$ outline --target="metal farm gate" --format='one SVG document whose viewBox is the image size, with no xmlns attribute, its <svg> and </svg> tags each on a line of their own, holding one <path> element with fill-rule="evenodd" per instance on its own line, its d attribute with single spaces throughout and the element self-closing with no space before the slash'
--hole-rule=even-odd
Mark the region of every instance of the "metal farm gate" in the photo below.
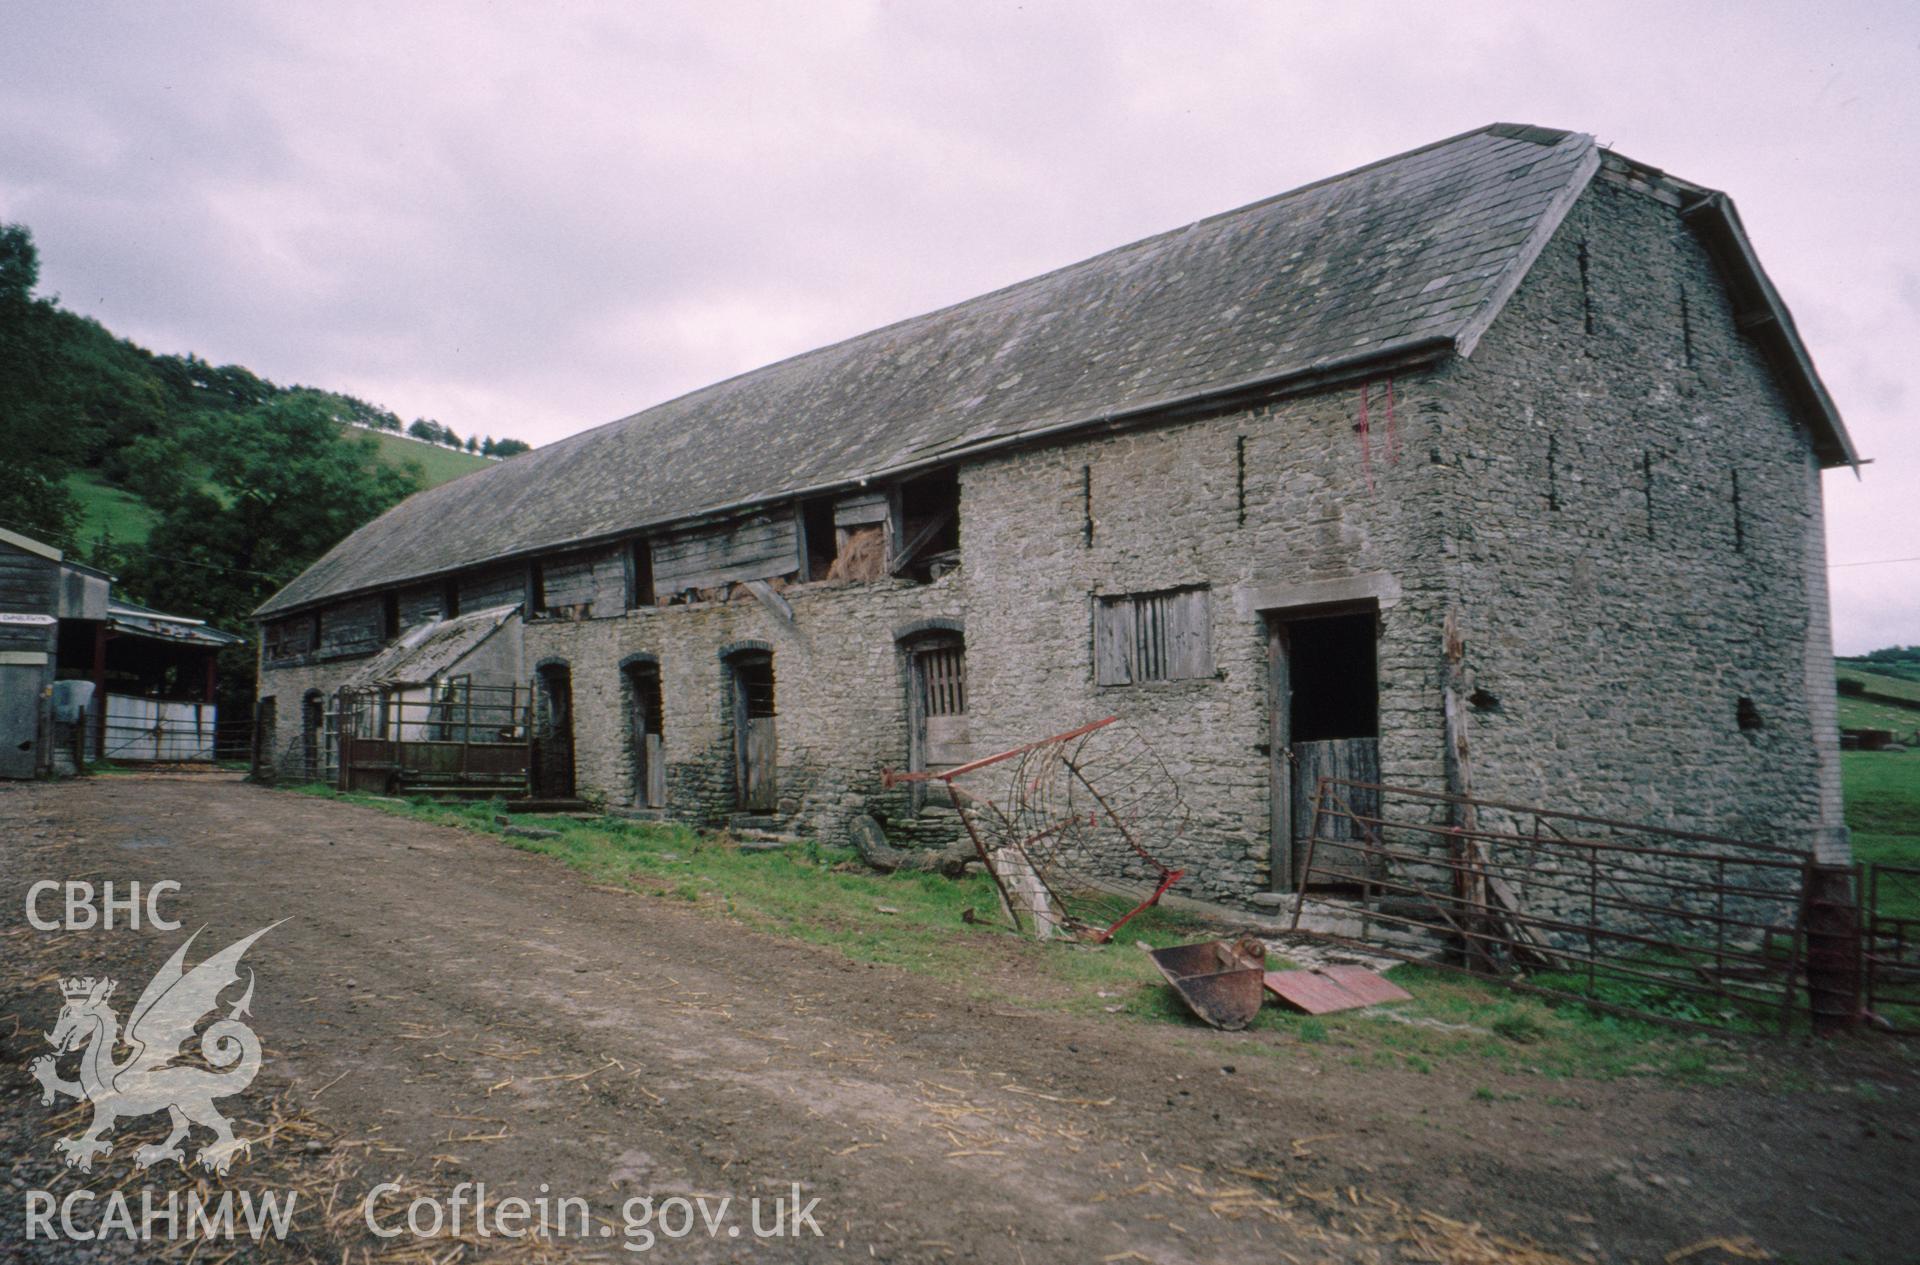
<svg viewBox="0 0 1920 1265">
<path fill-rule="evenodd" d="M 1861 893 L 1860 922 L 1862 1001 L 1868 1020 L 1880 1029 L 1904 1036 L 1920 1035 L 1920 867 L 1873 863 L 1861 866 L 1857 889 Z"/>
<path fill-rule="evenodd" d="M 532 691 L 526 686 L 475 685 L 464 677 L 418 686 L 341 690 L 326 720 L 334 740 L 327 744 L 335 762 L 329 772 L 339 789 L 380 794 L 426 794 L 524 797 L 529 790 Z"/>
<path fill-rule="evenodd" d="M 105 759 L 127 762 L 212 762 L 217 758 L 219 732 L 217 707 L 212 703 L 172 701 L 111 693 L 104 695 L 104 718 L 99 742 L 89 741 L 89 746 L 98 745 Z"/>
<path fill-rule="evenodd" d="M 1768 846 L 1722 836 L 1327 776 L 1319 781 L 1295 913 L 1295 927 L 1386 955 L 1495 978 L 1515 988 L 1661 1022 L 1712 1029 L 1785 1031 L 1810 998 L 1802 973 L 1849 951 L 1848 939 L 1809 921 L 1809 900 L 1821 873 L 1810 851 Z M 1848 966 L 1824 976 L 1811 998 L 1825 1002 L 1838 978 L 1844 1009 Z"/>
</svg>

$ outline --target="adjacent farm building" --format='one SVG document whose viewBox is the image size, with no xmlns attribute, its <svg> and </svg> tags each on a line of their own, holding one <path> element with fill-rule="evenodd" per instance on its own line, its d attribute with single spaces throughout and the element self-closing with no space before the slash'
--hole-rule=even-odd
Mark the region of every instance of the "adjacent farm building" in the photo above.
<svg viewBox="0 0 1920 1265">
<path fill-rule="evenodd" d="M 192 618 L 162 612 L 112 596 L 113 576 L 77 561 L 47 543 L 0 528 L 0 778 L 21 779 L 75 771 L 77 762 L 104 758 L 119 762 L 213 762 L 219 721 L 216 694 L 218 653 L 244 640 Z"/>
<path fill-rule="evenodd" d="M 1117 712 L 1145 734 L 1184 787 L 1192 823 L 1170 850 L 1192 895 L 1241 903 L 1295 885 L 1299 802 L 1328 767 L 1408 786 L 1444 785 L 1446 676 L 1463 675 L 1476 793 L 1846 854 L 1839 805 L 1820 471 L 1855 460 L 1843 427 L 1728 198 L 1605 150 L 1584 134 L 1501 124 L 1453 138 L 726 381 L 417 495 L 352 535 L 262 607 L 261 696 L 275 720 L 267 757 L 285 777 L 335 766 L 334 718 L 360 707 L 362 734 L 408 722 L 382 701 L 408 691 L 447 733 L 482 689 L 512 699 L 490 738 L 533 742 L 532 787 L 715 825 L 744 819 L 838 842 L 867 813 L 907 841 L 939 834 L 941 809 L 883 785 L 883 768 L 939 767 Z M 1466 649 L 1450 667 L 1443 637 L 1451 621 Z"/>
</svg>

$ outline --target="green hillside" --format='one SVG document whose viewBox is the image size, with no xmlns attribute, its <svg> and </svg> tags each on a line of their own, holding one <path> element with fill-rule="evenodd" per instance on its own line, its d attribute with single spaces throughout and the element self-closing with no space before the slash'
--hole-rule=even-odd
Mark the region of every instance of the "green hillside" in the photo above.
<svg viewBox="0 0 1920 1265">
<path fill-rule="evenodd" d="M 495 459 L 413 439 L 386 431 L 364 430 L 359 433 L 371 434 L 379 445 L 382 463 L 399 468 L 409 461 L 417 462 L 421 467 L 424 487 L 432 487 L 498 463 Z"/>
<path fill-rule="evenodd" d="M 109 485 L 91 473 L 81 472 L 68 475 L 65 486 L 79 504 L 81 516 L 77 537 L 86 547 L 103 538 L 120 545 L 143 545 L 159 517 L 142 499 L 132 493 Z"/>
<path fill-rule="evenodd" d="M 1920 710 L 1841 693 L 1838 698 L 1839 723 L 1841 728 L 1873 728 L 1891 730 L 1899 738 L 1910 740 L 1916 731 L 1920 731 Z M 1858 682 L 1863 689 L 1875 694 L 1920 701 L 1920 682 L 1859 661 L 1840 660 L 1836 666 L 1836 680 Z"/>
<path fill-rule="evenodd" d="M 117 545 L 144 545 L 159 516 L 136 494 L 112 485 L 91 471 L 69 474 L 65 485 L 78 503 L 82 514 L 76 538 L 88 548 L 104 537 Z M 432 487 L 497 463 L 493 459 L 403 437 L 389 432 L 365 430 L 355 432 L 371 435 L 378 447 L 381 465 L 402 470 L 409 461 L 420 467 L 423 487 Z"/>
</svg>

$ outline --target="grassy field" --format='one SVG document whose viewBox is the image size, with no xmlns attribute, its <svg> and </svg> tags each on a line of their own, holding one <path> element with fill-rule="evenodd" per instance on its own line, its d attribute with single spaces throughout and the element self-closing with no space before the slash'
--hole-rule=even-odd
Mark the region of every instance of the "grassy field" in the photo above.
<svg viewBox="0 0 1920 1265">
<path fill-rule="evenodd" d="M 1856 861 L 1920 867 L 1920 752 L 1855 752 L 1842 753 L 1842 761 L 1847 800 L 1847 814 Z M 1889 915 L 1920 918 L 1920 884 L 1883 883 L 1882 912 Z"/>
<path fill-rule="evenodd" d="M 1915 732 L 1920 730 L 1920 711 L 1841 694 L 1838 698 L 1839 723 L 1842 728 L 1872 728 L 1887 729 L 1910 740 Z M 1920 682 L 1880 671 L 1858 662 L 1841 660 L 1836 667 L 1836 679 L 1858 681 L 1867 689 L 1875 693 L 1920 701 Z"/>
<path fill-rule="evenodd" d="M 111 486 L 86 473 L 75 473 L 67 478 L 67 489 L 77 498 L 82 508 L 82 525 L 77 538 L 88 546 L 104 535 L 117 544 L 144 544 L 157 518 L 143 500 L 129 492 Z"/>
<path fill-rule="evenodd" d="M 373 436 L 379 446 L 381 462 L 398 467 L 410 461 L 420 464 L 427 487 L 432 487 L 498 463 L 492 459 L 381 431 L 357 431 Z"/>
</svg>

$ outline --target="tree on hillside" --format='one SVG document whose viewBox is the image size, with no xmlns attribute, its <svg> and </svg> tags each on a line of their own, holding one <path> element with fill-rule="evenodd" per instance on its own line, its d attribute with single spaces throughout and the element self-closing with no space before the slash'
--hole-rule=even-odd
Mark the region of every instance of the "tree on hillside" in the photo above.
<svg viewBox="0 0 1920 1265">
<path fill-rule="evenodd" d="M 30 230 L 24 225 L 0 223 L 0 298 L 29 299 L 38 281 L 39 267 L 37 249 L 33 243 Z"/>
<path fill-rule="evenodd" d="M 139 488 L 162 517 L 149 538 L 146 555 L 136 556 L 122 579 L 143 598 L 164 608 L 190 610 L 229 628 L 245 628 L 251 610 L 344 536 L 420 487 L 417 468 L 400 470 L 379 462 L 377 440 L 361 432 L 341 429 L 326 400 L 314 393 L 289 393 L 238 412 L 206 411 L 169 434 L 141 442 L 134 456 L 134 468 L 151 471 Z"/>
<path fill-rule="evenodd" d="M 286 389 L 291 392 L 316 396 L 326 402 L 336 420 L 341 423 L 398 433 L 402 428 L 399 418 L 390 411 L 348 394 L 311 387 L 299 386 Z"/>
<path fill-rule="evenodd" d="M 495 441 L 494 452 L 497 457 L 506 458 L 530 451 L 532 446 L 517 439 L 503 439 Z"/>
<path fill-rule="evenodd" d="M 6 477 L 0 480 L 0 523 L 64 548 L 73 545 L 81 509 L 64 481 L 81 456 L 85 438 L 64 422 L 57 388 L 58 334 L 52 303 L 31 297 L 38 278 L 38 256 L 30 233 L 24 225 L 0 224 L 0 451 L 7 455 Z"/>
<path fill-rule="evenodd" d="M 465 442 L 465 449 L 470 455 L 478 451 L 479 442 L 477 437 L 470 435 Z"/>
</svg>

